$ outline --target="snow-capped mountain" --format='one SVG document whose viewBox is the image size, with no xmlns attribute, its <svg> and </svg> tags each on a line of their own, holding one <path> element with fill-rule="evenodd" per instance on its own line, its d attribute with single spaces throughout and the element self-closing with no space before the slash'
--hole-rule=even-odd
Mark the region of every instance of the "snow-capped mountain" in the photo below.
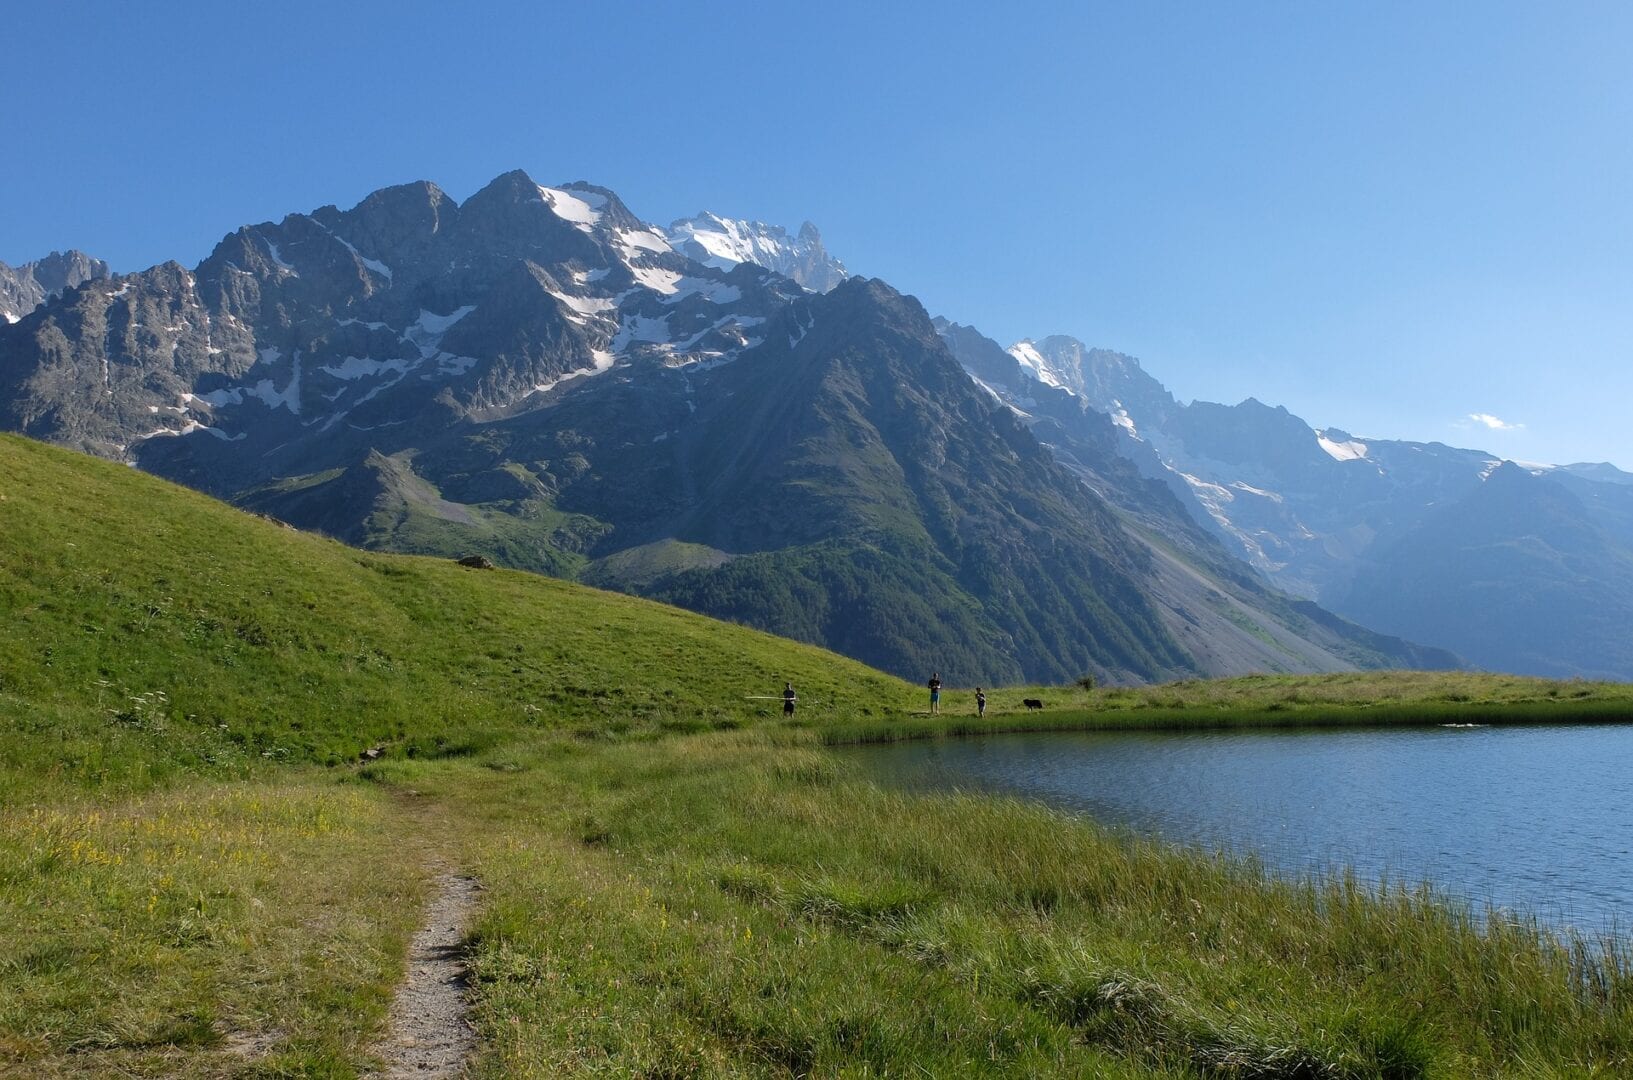
<svg viewBox="0 0 1633 1080">
<path fill-rule="evenodd" d="M 1007 408 L 965 376 L 919 304 L 880 282 L 851 278 L 822 294 L 745 257 L 772 258 L 762 243 L 691 258 L 705 228 L 678 242 L 633 215 L 611 191 L 580 182 L 547 186 L 512 171 L 459 204 L 428 182 L 382 189 L 347 211 L 332 206 L 238 229 L 193 269 L 172 263 L 76 288 L 0 331 L 0 424 L 123 461 L 359 545 L 422 553 L 483 554 L 497 562 L 638 592 L 831 647 L 903 675 L 926 667 L 967 683 L 1094 676 L 1123 681 L 1208 673 L 1456 663 L 1452 656 L 1377 635 L 1280 595 L 1244 573 L 1172 498 L 1116 454 L 1112 429 L 1075 438 L 1069 467 L 1048 453 Z"/>
<path fill-rule="evenodd" d="M 773 270 L 796 281 L 813 292 L 827 292 L 850 276 L 842 263 L 827 252 L 816 227 L 807 220 L 793 237 L 782 227 L 756 222 L 724 218 L 702 211 L 696 217 L 674 221 L 665 232 L 675 249 L 704 264 L 726 270 L 746 262 Z"/>
<path fill-rule="evenodd" d="M 1474 661 L 1497 669 L 1633 678 L 1633 651 L 1579 628 L 1633 617 L 1633 580 L 1622 552 L 1633 551 L 1633 498 L 1628 475 L 1608 466 L 1530 467 L 1522 471 L 1537 483 L 1521 483 L 1506 472 L 1504 508 L 1531 498 L 1536 535 L 1527 540 L 1517 518 L 1486 512 L 1488 481 L 1503 463 L 1492 453 L 1431 443 L 1363 438 L 1337 428 L 1315 430 L 1287 411 L 1250 398 L 1234 406 L 1198 401 L 1182 405 L 1132 358 L 1060 336 L 1019 342 L 1005 350 L 969 327 L 943 322 L 938 328 L 969 371 L 1030 420 L 1033 432 L 1063 455 L 1071 456 L 1070 436 L 1085 420 L 1066 421 L 1054 395 L 1067 394 L 1115 426 L 1118 451 L 1150 478 L 1163 482 L 1201 524 L 1278 586 L 1388 632 L 1445 645 Z M 1448 554 L 1456 531 L 1446 521 L 1463 521 L 1465 545 L 1542 545 L 1557 556 L 1494 578 L 1491 561 Z M 1581 574 L 1594 565 L 1603 587 L 1585 599 L 1562 576 L 1546 587 L 1547 569 L 1564 561 Z M 1567 559 L 1540 538 L 1552 522 L 1561 537 L 1599 529 L 1605 536 Z M 1490 597 L 1471 599 L 1487 587 L 1497 587 L 1507 607 L 1525 612 L 1511 621 L 1493 619 Z M 1435 574 L 1407 570 L 1434 562 Z M 1507 636 L 1490 633 L 1500 620 Z"/>
<path fill-rule="evenodd" d="M 624 364 L 680 368 L 722 362 L 757 342 L 767 315 L 801 292 L 794 284 L 754 266 L 728 271 L 702 265 L 674 252 L 661 232 L 638 220 L 609 192 L 588 185 L 540 186 L 518 171 L 501 177 L 459 206 L 430 183 L 384 189 L 347 212 L 331 207 L 237 230 L 193 271 L 172 263 L 81 289 L 13 346 L 25 359 L 0 375 L 6 419 L 18 430 L 135 462 L 155 452 L 154 441 L 199 432 L 241 447 L 220 462 L 260 454 L 291 462 L 335 431 L 362 433 L 428 412 L 475 416 L 512 410 Z M 72 342 L 67 352 L 51 344 L 53 330 Z"/>
</svg>

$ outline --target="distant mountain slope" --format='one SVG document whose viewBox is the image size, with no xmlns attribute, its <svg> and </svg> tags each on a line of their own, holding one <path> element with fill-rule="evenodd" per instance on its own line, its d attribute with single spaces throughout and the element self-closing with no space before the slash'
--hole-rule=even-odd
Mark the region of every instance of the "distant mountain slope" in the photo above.
<svg viewBox="0 0 1633 1080">
<path fill-rule="evenodd" d="M 1181 404 L 1130 356 L 1086 347 L 1070 337 L 1057 336 L 1011 346 L 1010 354 L 1033 361 L 1021 370 L 1072 389 L 1094 408 L 1115 418 L 1123 451 L 1149 475 L 1166 481 L 1202 524 L 1281 587 L 1318 601 L 1344 591 L 1358 554 L 1378 538 L 1394 535 L 1408 527 L 1432 504 L 1467 494 L 1498 461 L 1492 455 L 1437 444 L 1356 439 L 1340 429 L 1318 432 L 1284 409 L 1249 398 L 1233 407 L 1204 401 Z"/>
<path fill-rule="evenodd" d="M 1181 405 L 1132 358 L 1062 337 L 1023 341 L 1005 350 L 973 329 L 943 322 L 940 331 L 973 376 L 986 379 L 1005 400 L 1034 416 L 1033 431 L 1067 460 L 1075 454 L 1060 422 L 1062 397 L 1108 421 L 1115 450 L 1148 477 L 1162 482 L 1197 522 L 1282 589 L 1317 601 L 1367 625 L 1449 648 L 1482 665 L 1534 674 L 1572 673 L 1633 679 L 1633 660 L 1590 644 L 1623 615 L 1621 594 L 1633 589 L 1619 546 L 1633 544 L 1633 478 L 1609 466 L 1578 465 L 1534 471 L 1551 479 L 1548 489 L 1575 494 L 1569 514 L 1536 506 L 1538 525 L 1572 520 L 1603 530 L 1605 542 L 1576 550 L 1568 575 L 1555 577 L 1550 563 L 1473 556 L 1503 550 L 1519 539 L 1497 518 L 1479 511 L 1494 497 L 1484 491 L 1499 471 L 1512 483 L 1512 469 L 1489 453 L 1434 444 L 1358 438 L 1337 428 L 1317 431 L 1287 411 L 1250 398 L 1234 407 L 1201 401 Z M 1494 589 L 1529 598 L 1529 618 L 1493 618 L 1473 598 Z M 1583 573 L 1606 583 L 1603 592 L 1574 592 L 1566 582 Z M 1467 509 L 1457 544 L 1446 530 L 1458 507 Z"/>
<path fill-rule="evenodd" d="M 1509 462 L 1463 498 L 1434 509 L 1409 532 L 1368 553 L 1341 606 L 1374 627 L 1395 632 L 1431 635 L 1482 667 L 1555 676 L 1623 679 L 1633 668 L 1633 546 L 1597 523 L 1583 501 L 1549 476 L 1536 476 Z"/>
<path fill-rule="evenodd" d="M 391 505 L 384 546 L 415 551 L 414 539 L 447 529 L 450 547 L 476 535 L 503 501 L 532 504 L 515 516 L 586 561 L 595 580 L 619 585 L 617 554 L 665 541 L 733 555 L 631 582 L 650 595 L 843 651 L 893 671 L 941 670 L 952 680 L 1063 679 L 1088 672 L 1124 680 L 1196 671 L 1141 598 L 1145 559 L 1096 500 L 968 382 L 942 347 L 921 307 L 878 282 L 853 280 L 827 296 L 804 299 L 767 326 L 765 343 L 716 369 L 616 379 L 543 410 L 449 428 L 394 466 L 377 455 L 334 476 L 250 493 L 247 505 L 351 539 L 369 540 L 383 496 Z M 336 521 L 335 506 L 375 507 L 366 520 Z M 333 490 L 313 504 L 315 488 Z"/>
<path fill-rule="evenodd" d="M 330 207 L 236 230 L 192 271 L 173 263 L 77 289 L 0 332 L 0 422 L 15 430 L 124 461 L 294 523 L 374 548 L 432 554 L 481 553 L 500 563 L 632 590 L 834 648 L 918 680 L 937 669 L 951 683 L 1096 677 L 1119 682 L 1260 670 L 1305 671 L 1455 662 L 1298 609 L 1222 554 L 1167 492 L 1116 454 L 1117 429 L 1063 390 L 1051 405 L 1070 459 L 1045 452 L 1022 417 L 964 374 L 918 303 L 875 281 L 850 279 L 820 294 L 751 261 L 692 259 L 605 189 L 581 182 L 550 187 L 512 171 L 459 204 L 425 181 L 381 190 L 348 211 Z"/>
<path fill-rule="evenodd" d="M 47 257 L 13 268 L 0 261 L 0 322 L 16 323 L 48 299 L 59 296 L 66 290 L 91 280 L 109 277 L 109 269 L 106 263 L 76 250 L 53 252 Z"/>
<path fill-rule="evenodd" d="M 1094 351 L 1100 363 L 1078 370 L 1056 370 L 1048 381 L 1038 377 L 1035 361 L 1000 346 L 974 329 L 937 319 L 936 330 L 979 386 L 1007 407 L 1052 453 L 1090 488 L 1118 509 L 1132 534 L 1152 549 L 1154 574 L 1147 585 L 1171 631 L 1211 670 L 1341 670 L 1349 665 L 1452 669 L 1462 663 L 1454 653 L 1368 632 L 1310 602 L 1285 595 L 1269 585 L 1231 553 L 1200 522 L 1209 520 L 1189 485 L 1180 481 L 1147 444 L 1129 440 L 1126 410 L 1108 416 L 1070 386 L 1094 385 L 1142 404 L 1142 413 L 1179 406 L 1131 360 L 1118 354 Z"/>
</svg>

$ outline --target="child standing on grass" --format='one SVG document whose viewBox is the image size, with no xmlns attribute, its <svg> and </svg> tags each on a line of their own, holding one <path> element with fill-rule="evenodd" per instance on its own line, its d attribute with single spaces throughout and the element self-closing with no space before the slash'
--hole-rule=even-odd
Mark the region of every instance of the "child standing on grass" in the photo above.
<svg viewBox="0 0 1633 1080">
<path fill-rule="evenodd" d="M 975 692 L 978 718 L 984 718 L 986 703 L 986 697 L 982 688 L 978 687 Z"/>
<path fill-rule="evenodd" d="M 938 673 L 933 673 L 927 685 L 930 692 L 930 715 L 939 715 L 939 703 L 941 684 Z"/>
<path fill-rule="evenodd" d="M 783 700 L 783 716 L 790 717 L 794 714 L 797 697 L 793 688 L 790 682 L 786 682 L 784 690 L 782 694 Z"/>
</svg>

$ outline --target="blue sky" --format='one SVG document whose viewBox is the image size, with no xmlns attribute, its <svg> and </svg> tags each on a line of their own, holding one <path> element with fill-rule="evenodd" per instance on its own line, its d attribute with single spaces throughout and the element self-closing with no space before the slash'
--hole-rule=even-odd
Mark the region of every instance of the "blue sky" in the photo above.
<svg viewBox="0 0 1633 1080">
<path fill-rule="evenodd" d="M 1633 137 L 1633 6 L 1622 4 L 888 4 L 580 3 L 420 4 L 14 4 L 5 15 L 11 100 L 0 180 L 0 260 L 15 263 L 75 245 L 130 271 L 173 257 L 191 265 L 237 225 L 359 199 L 378 186 L 427 177 L 462 200 L 498 173 L 520 166 L 544 183 L 584 178 L 616 189 L 637 214 L 660 223 L 704 209 L 794 226 L 809 217 L 852 270 L 879 277 L 1003 341 L 1058 332 L 1133 354 L 1182 399 L 1260 399 L 1357 435 L 1449 441 L 1528 461 L 1609 460 L 1633 470 Z"/>
</svg>

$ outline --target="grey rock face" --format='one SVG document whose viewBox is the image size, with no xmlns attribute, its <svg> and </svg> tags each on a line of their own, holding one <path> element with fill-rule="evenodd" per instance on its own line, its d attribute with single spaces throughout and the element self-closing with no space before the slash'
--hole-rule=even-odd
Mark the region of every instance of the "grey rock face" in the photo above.
<svg viewBox="0 0 1633 1080">
<path fill-rule="evenodd" d="M 228 492 L 308 460 L 350 460 L 385 427 L 445 424 L 456 417 L 526 411 L 622 364 L 680 365 L 721 361 L 746 347 L 765 314 L 799 292 L 794 284 L 754 267 L 729 272 L 695 263 L 673 251 L 660 233 L 636 219 L 610 192 L 582 184 L 548 189 L 515 172 L 503 175 L 459 206 L 426 181 L 382 190 L 346 212 L 330 207 L 236 230 L 192 272 L 173 264 L 82 289 L 27 322 L 0 331 L 0 418 L 12 429 L 143 465 L 214 492 Z"/>
<path fill-rule="evenodd" d="M 16 323 L 47 300 L 61 295 L 65 291 L 88 281 L 108 278 L 110 269 L 106 263 L 76 250 L 53 252 L 44 258 L 13 268 L 0 262 L 0 322 Z"/>
</svg>

